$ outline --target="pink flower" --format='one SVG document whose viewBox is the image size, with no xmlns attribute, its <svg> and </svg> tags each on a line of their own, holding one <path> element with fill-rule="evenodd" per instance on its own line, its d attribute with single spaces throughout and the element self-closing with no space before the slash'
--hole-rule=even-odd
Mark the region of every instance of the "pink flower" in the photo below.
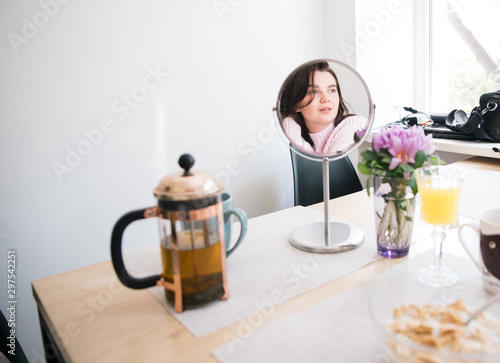
<svg viewBox="0 0 500 363">
<path fill-rule="evenodd" d="M 364 136 L 366 132 L 366 128 L 358 128 L 355 133 L 356 133 L 357 138 L 360 139 Z"/>
<path fill-rule="evenodd" d="M 425 136 L 423 128 L 415 126 L 408 128 L 403 128 L 399 126 L 395 126 L 391 128 L 386 127 L 382 128 L 379 134 L 374 135 L 373 140 L 373 149 L 378 153 L 382 149 L 386 149 L 393 158 L 390 162 L 389 170 L 394 170 L 400 163 L 413 164 L 415 163 L 415 155 L 419 150 L 423 150 L 427 156 L 435 151 L 435 147 L 431 143 L 432 135 Z"/>
</svg>

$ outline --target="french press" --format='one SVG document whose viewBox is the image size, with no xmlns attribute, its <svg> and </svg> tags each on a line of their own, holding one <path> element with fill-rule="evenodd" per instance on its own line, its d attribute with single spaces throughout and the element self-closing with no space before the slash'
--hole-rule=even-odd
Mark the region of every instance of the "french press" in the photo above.
<svg viewBox="0 0 500 363">
<path fill-rule="evenodd" d="M 165 176 L 154 190 L 154 194 L 158 201 L 157 206 L 133 211 L 122 216 L 115 224 L 111 240 L 111 251 L 113 266 L 118 277 L 124 285 L 134 289 L 142 289 L 156 285 L 164 287 L 167 301 L 175 306 L 175 312 L 181 312 L 185 309 L 195 307 L 219 299 L 225 300 L 229 298 L 226 275 L 226 252 L 224 242 L 224 225 L 222 201 L 223 184 L 208 172 L 189 170 L 195 165 L 192 155 L 184 154 L 179 159 L 179 164 L 185 171 Z M 160 237 L 160 247 L 162 263 L 162 274 L 141 278 L 132 277 L 125 268 L 121 251 L 122 239 L 125 228 L 134 221 L 158 216 Z"/>
</svg>

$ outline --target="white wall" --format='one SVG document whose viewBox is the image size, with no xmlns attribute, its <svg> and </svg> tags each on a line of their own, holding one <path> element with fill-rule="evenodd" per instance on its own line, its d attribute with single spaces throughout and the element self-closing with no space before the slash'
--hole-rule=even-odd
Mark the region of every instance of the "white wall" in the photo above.
<svg viewBox="0 0 500 363">
<path fill-rule="evenodd" d="M 281 83 L 291 70 L 306 61 L 325 56 L 325 28 L 324 1 L 279 0 L 217 1 L 227 7 L 216 10 L 214 1 L 116 0 L 110 1 L 48 0 L 16 2 L 3 0 L 0 4 L 0 220 L 1 277 L 7 272 L 7 251 L 15 248 L 17 263 L 17 334 L 30 360 L 38 362 L 42 349 L 35 304 L 31 292 L 30 281 L 109 259 L 109 238 L 114 223 L 124 212 L 156 204 L 151 191 L 162 176 L 178 170 L 176 163 L 180 154 L 190 152 L 196 159 L 195 168 L 213 172 L 226 182 L 228 190 L 234 194 L 235 205 L 246 210 L 250 217 L 289 207 L 293 204 L 290 160 L 287 145 L 274 131 L 272 111 Z M 126 240 L 127 249 L 157 243 L 156 224 L 147 222 L 132 227 Z M 1 302 L 7 302 L 6 288 L 2 281 L 0 295 Z"/>
<path fill-rule="evenodd" d="M 376 106 L 374 127 L 379 127 L 383 125 L 401 119 L 394 106 L 410 106 L 421 109 L 422 104 L 418 101 L 420 94 L 415 92 L 414 63 L 417 59 L 414 46 L 416 37 L 414 30 L 414 7 L 422 2 L 413 0 L 356 0 L 355 12 L 356 16 L 356 69 L 363 77 L 369 87 Z"/>
<path fill-rule="evenodd" d="M 325 3 L 325 52 L 327 57 L 341 61 L 356 69 L 356 53 L 355 49 L 356 45 L 355 29 L 356 25 L 355 6 L 358 0 L 354 1 L 336 0 L 327 0 Z"/>
</svg>

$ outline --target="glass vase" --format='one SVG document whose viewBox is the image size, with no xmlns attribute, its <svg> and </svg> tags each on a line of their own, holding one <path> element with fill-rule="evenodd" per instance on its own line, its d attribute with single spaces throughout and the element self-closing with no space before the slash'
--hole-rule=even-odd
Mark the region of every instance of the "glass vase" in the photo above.
<svg viewBox="0 0 500 363">
<path fill-rule="evenodd" d="M 387 258 L 398 258 L 406 256 L 409 252 L 414 218 L 414 195 L 409 184 L 409 179 L 397 177 L 388 177 L 381 175 L 373 175 L 375 220 L 377 245 L 378 253 Z"/>
</svg>

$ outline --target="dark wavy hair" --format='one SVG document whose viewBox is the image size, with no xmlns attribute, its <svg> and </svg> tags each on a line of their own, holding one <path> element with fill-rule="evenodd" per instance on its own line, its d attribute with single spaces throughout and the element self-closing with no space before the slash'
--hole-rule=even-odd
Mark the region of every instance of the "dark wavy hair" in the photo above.
<svg viewBox="0 0 500 363">
<path fill-rule="evenodd" d="M 314 148 L 314 142 L 310 136 L 310 132 L 307 127 L 302 113 L 297 112 L 298 104 L 306 97 L 310 83 L 314 83 L 314 74 L 316 71 L 325 72 L 329 72 L 334 78 L 337 84 L 337 88 L 339 96 L 339 105 L 338 112 L 334 120 L 335 127 L 343 120 L 350 115 L 345 102 L 343 99 L 339 82 L 335 73 L 326 61 L 319 61 L 314 63 L 310 63 L 298 69 L 289 76 L 283 85 L 283 89 L 280 101 L 280 110 L 282 118 L 291 117 L 301 126 L 301 136 Z M 312 95 L 310 101 L 300 108 L 308 106 L 313 100 Z"/>
</svg>

